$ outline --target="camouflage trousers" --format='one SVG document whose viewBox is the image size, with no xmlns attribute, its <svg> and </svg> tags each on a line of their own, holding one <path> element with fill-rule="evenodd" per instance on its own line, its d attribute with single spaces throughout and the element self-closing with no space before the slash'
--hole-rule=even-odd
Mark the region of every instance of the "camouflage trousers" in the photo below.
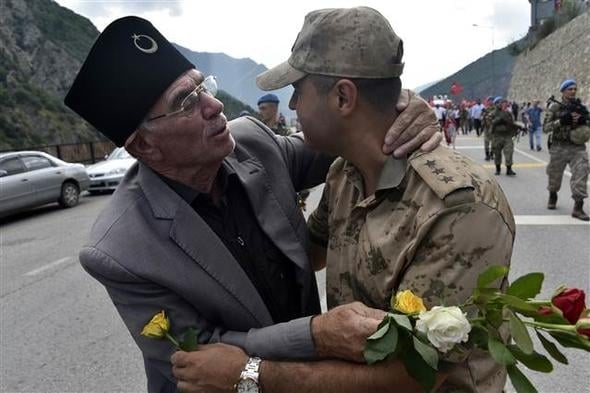
<svg viewBox="0 0 590 393">
<path fill-rule="evenodd" d="M 588 197 L 587 188 L 587 182 L 590 169 L 588 156 L 585 145 L 577 145 L 570 143 L 553 143 L 550 150 L 550 161 L 546 170 L 549 179 L 547 189 L 551 192 L 557 192 L 560 190 L 564 171 L 568 164 L 572 174 L 570 182 L 572 197 L 575 200 L 581 200 Z"/>
<path fill-rule="evenodd" d="M 490 152 L 491 151 L 490 149 L 492 141 L 492 137 L 491 130 L 490 131 L 488 127 L 484 128 L 484 149 L 486 152 Z"/>
<path fill-rule="evenodd" d="M 505 166 L 512 166 L 513 162 L 514 143 L 512 136 L 508 135 L 492 135 L 492 150 L 493 152 L 495 165 L 501 165 L 502 161 L 502 152 L 505 156 Z"/>
</svg>

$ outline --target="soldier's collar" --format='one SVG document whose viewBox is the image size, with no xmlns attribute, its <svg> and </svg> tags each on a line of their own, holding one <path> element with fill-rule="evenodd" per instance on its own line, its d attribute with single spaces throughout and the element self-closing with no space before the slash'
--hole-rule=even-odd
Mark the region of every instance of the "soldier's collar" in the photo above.
<svg viewBox="0 0 590 393">
<path fill-rule="evenodd" d="M 406 158 L 397 159 L 390 155 L 385 163 L 380 175 L 376 191 L 381 190 L 398 187 L 401 183 L 405 175 L 408 163 Z"/>
</svg>

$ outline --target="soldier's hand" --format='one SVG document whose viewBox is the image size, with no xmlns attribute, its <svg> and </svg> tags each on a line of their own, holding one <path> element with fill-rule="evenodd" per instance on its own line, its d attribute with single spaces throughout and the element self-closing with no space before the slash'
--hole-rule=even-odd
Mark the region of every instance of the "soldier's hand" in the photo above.
<svg viewBox="0 0 590 393">
<path fill-rule="evenodd" d="M 386 312 L 376 309 L 370 308 L 359 302 L 355 302 L 337 307 L 324 314 L 316 316 L 312 320 L 312 334 L 317 354 L 323 358 L 336 358 L 360 363 L 364 362 L 363 352 L 366 342 L 366 338 L 375 332 L 379 324 L 385 316 Z"/>
<path fill-rule="evenodd" d="M 432 151 L 439 145 L 442 139 L 440 126 L 433 111 L 427 102 L 410 90 L 403 89 L 400 95 L 396 108 L 399 113 L 397 117 L 385 136 L 384 144 L 382 149 L 385 154 L 392 154 L 396 157 L 404 157 L 419 148 L 423 151 Z"/>
<path fill-rule="evenodd" d="M 574 120 L 573 121 L 573 117 L 572 113 L 568 112 L 564 112 L 560 117 L 559 120 L 561 125 L 572 125 Z"/>
<path fill-rule="evenodd" d="M 579 122 L 581 116 L 582 115 L 576 112 L 572 112 L 571 117 L 572 115 L 572 123 L 573 125 L 577 125 Z"/>
</svg>

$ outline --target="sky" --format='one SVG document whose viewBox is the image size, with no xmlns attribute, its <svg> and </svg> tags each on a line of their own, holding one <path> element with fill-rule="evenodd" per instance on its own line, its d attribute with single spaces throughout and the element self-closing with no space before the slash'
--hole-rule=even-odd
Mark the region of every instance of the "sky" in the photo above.
<svg viewBox="0 0 590 393">
<path fill-rule="evenodd" d="M 163 0 L 56 0 L 60 4 L 89 19 L 101 31 L 112 21 L 125 15 L 135 15 L 150 20 L 167 39 L 191 50 L 201 52 L 221 52 L 236 58 L 249 58 L 270 68 L 286 60 L 297 35 L 302 26 L 305 14 L 319 8 L 370 6 L 381 12 L 389 21 L 397 35 L 403 39 L 405 68 L 401 79 L 404 87 L 413 88 L 445 78 L 494 49 L 501 48 L 525 35 L 530 24 L 530 3 L 525 0 L 424 0 L 352 1 L 346 0 L 332 1 L 328 0 L 264 1 L 260 0 L 236 1 Z"/>
</svg>

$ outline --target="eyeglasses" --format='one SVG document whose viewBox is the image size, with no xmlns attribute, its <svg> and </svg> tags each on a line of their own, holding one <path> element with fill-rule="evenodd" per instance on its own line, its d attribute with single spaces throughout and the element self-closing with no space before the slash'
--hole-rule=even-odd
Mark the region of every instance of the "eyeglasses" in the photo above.
<svg viewBox="0 0 590 393">
<path fill-rule="evenodd" d="M 198 86 L 181 101 L 180 109 L 167 113 L 149 118 L 145 121 L 147 122 L 181 113 L 191 113 L 199 102 L 199 98 L 201 93 L 206 93 L 213 97 L 217 95 L 218 90 L 218 86 L 216 76 L 210 75 L 205 78 Z"/>
</svg>

